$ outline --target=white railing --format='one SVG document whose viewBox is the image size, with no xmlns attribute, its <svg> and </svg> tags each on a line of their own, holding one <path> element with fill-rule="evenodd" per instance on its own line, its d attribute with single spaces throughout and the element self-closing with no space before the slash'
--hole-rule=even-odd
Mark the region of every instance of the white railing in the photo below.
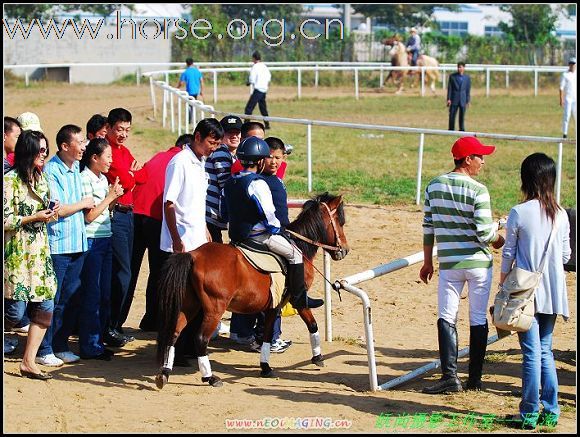
<svg viewBox="0 0 580 437">
<path fill-rule="evenodd" d="M 419 134 L 418 160 L 415 203 L 420 204 L 423 153 L 426 134 L 445 136 L 475 136 L 481 138 L 489 138 L 520 141 L 558 143 L 557 178 L 556 194 L 558 202 L 560 200 L 561 178 L 563 151 L 563 144 L 575 144 L 575 139 L 567 139 L 552 137 L 529 136 L 480 132 L 461 132 L 437 129 L 400 127 L 383 125 L 361 124 L 304 119 L 297 119 L 282 117 L 267 117 L 252 115 L 251 119 L 302 125 L 306 125 L 307 167 L 307 180 L 308 192 L 312 192 L 312 126 L 326 126 L 353 129 L 386 131 L 413 134 Z M 213 116 L 237 115 L 241 118 L 248 118 L 247 115 L 216 110 L 213 106 L 208 105 L 196 100 L 185 92 L 173 87 L 162 81 L 155 80 L 150 76 L 150 86 L 153 109 L 155 119 L 157 112 L 155 94 L 155 88 L 163 89 L 163 108 L 162 125 L 166 128 L 167 120 L 167 105 L 169 104 L 171 127 L 172 132 L 175 132 L 175 103 L 173 97 L 177 96 L 178 116 L 178 135 L 181 135 L 183 126 L 184 132 L 189 132 L 189 117 L 184 117 L 186 122 L 182 123 L 181 106 L 193 108 L 193 124 L 196 125 L 198 109 L 202 119 L 207 111 Z"/>
</svg>

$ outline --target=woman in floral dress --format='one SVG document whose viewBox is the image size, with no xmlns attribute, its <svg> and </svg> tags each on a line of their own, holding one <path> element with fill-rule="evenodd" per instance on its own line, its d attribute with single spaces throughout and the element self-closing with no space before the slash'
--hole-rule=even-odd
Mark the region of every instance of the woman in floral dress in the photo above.
<svg viewBox="0 0 580 437">
<path fill-rule="evenodd" d="M 58 216 L 59 202 L 50 202 L 48 183 L 42 172 L 44 162 L 49 153 L 47 140 L 42 132 L 28 130 L 21 133 L 15 147 L 15 163 L 13 169 L 4 175 L 4 277 L 5 329 L 9 329 L 21 319 L 28 307 L 31 321 L 22 362 L 20 368 L 22 376 L 43 380 L 50 379 L 51 375 L 40 371 L 35 362 L 37 351 L 46 331 L 51 322 L 57 285 L 56 278 L 50 256 L 46 223 Z"/>
</svg>

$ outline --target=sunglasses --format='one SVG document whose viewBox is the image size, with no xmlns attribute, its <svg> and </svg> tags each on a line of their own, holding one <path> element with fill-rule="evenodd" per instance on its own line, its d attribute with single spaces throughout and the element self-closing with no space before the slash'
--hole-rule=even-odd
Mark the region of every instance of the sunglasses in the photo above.
<svg viewBox="0 0 580 437">
<path fill-rule="evenodd" d="M 44 155 L 46 155 L 48 150 L 46 147 L 41 147 L 39 151 L 39 154 Z"/>
</svg>

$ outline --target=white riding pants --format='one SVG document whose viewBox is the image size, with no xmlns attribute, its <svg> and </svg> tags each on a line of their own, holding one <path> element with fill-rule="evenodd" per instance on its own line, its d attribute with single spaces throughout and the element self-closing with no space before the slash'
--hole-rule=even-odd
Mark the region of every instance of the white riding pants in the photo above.
<svg viewBox="0 0 580 437">
<path fill-rule="evenodd" d="M 564 109 L 562 121 L 562 133 L 567 135 L 568 131 L 570 116 L 573 116 L 575 122 L 577 121 L 576 114 L 576 100 L 570 101 L 572 100 L 564 99 Z"/>
<path fill-rule="evenodd" d="M 301 251 L 287 239 L 281 235 L 272 235 L 264 234 L 254 237 L 250 237 L 254 240 L 264 244 L 273 252 L 282 256 L 287 259 L 290 264 L 299 264 L 303 263 L 303 259 Z"/>
<path fill-rule="evenodd" d="M 456 324 L 461 293 L 466 282 L 468 286 L 469 316 L 471 326 L 484 325 L 487 319 L 487 310 L 492 279 L 492 268 L 474 268 L 470 269 L 452 269 L 439 271 L 438 304 L 438 317 L 443 319 L 451 324 Z"/>
</svg>

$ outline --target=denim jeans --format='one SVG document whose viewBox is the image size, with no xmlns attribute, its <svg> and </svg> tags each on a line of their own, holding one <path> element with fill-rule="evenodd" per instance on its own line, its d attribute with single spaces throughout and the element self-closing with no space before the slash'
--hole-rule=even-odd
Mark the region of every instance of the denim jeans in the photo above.
<svg viewBox="0 0 580 437">
<path fill-rule="evenodd" d="M 90 357 L 99 355 L 104 351 L 103 338 L 104 328 L 109 317 L 110 307 L 111 276 L 112 264 L 112 254 L 111 237 L 104 238 L 88 238 L 88 249 L 81 275 L 82 290 L 79 317 L 79 349 L 81 355 Z"/>
<path fill-rule="evenodd" d="M 54 302 L 52 299 L 39 302 L 27 302 L 4 298 L 4 315 L 5 319 L 16 326 L 20 323 L 30 309 L 37 307 L 41 310 L 47 312 L 53 312 L 54 308 Z"/>
<path fill-rule="evenodd" d="M 37 355 L 42 356 L 56 352 L 64 352 L 69 351 L 68 340 L 78 320 L 80 303 L 80 298 L 81 274 L 86 252 L 80 252 L 71 254 L 51 254 L 53 264 L 57 279 L 57 291 L 54 300 L 54 308 L 51 326 L 47 330 L 39 349 Z"/>
<path fill-rule="evenodd" d="M 536 313 L 530 331 L 518 333 L 519 340 L 523 355 L 522 374 L 522 399 L 519 407 L 522 418 L 529 417 L 535 413 L 539 413 L 540 403 L 544 406 L 544 414 L 550 414 L 559 417 L 560 411 L 558 404 L 558 382 L 556 368 L 552 348 L 552 337 L 557 315 Z"/>
<path fill-rule="evenodd" d="M 131 279 L 131 262 L 134 230 L 133 229 L 133 213 L 114 210 L 111 221 L 113 261 L 112 270 L 111 301 L 111 307 L 109 328 L 114 329 L 120 329 L 122 324 L 122 309 L 129 290 Z"/>
<path fill-rule="evenodd" d="M 230 332 L 237 334 L 240 337 L 248 337 L 251 335 L 256 335 L 263 336 L 264 332 L 264 313 L 246 314 L 232 313 L 230 325 Z M 274 320 L 272 342 L 273 343 L 281 336 L 281 316 L 279 312 Z"/>
</svg>

